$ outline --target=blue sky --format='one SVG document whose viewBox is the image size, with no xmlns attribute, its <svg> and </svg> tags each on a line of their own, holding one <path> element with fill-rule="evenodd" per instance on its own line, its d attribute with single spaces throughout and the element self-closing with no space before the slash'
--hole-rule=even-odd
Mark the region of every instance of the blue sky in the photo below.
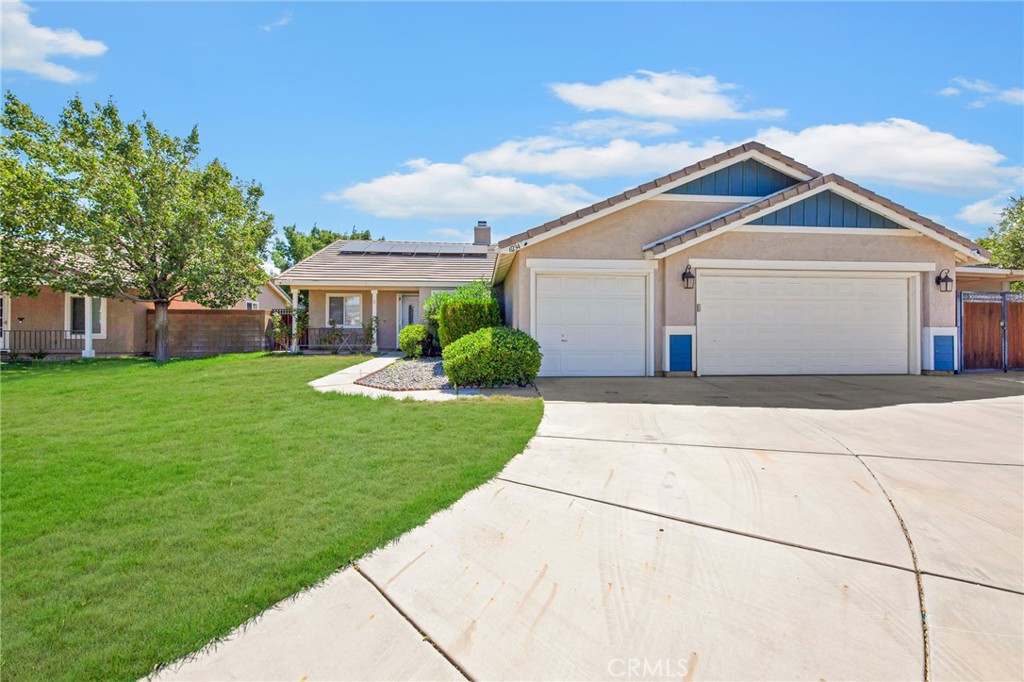
<svg viewBox="0 0 1024 682">
<path fill-rule="evenodd" d="M 146 112 L 163 128 L 182 134 L 198 124 L 205 156 L 221 158 L 236 175 L 261 182 L 278 225 L 367 228 L 391 239 L 461 239 L 478 219 L 488 219 L 498 235 L 512 234 L 750 139 L 758 139 L 822 171 L 839 173 L 970 236 L 980 235 L 1010 194 L 1024 193 L 1024 3 L 850 3 L 459 4 L 4 2 L 2 84 L 51 119 L 75 92 L 90 102 L 113 96 L 126 116 Z"/>
</svg>

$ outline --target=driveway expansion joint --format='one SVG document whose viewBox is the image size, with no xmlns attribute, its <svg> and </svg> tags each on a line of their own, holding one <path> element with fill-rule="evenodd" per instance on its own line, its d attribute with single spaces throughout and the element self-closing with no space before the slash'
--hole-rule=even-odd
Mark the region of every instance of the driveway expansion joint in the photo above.
<svg viewBox="0 0 1024 682">
<path fill-rule="evenodd" d="M 470 682 L 476 682 L 475 678 L 468 673 L 456 660 L 410 617 L 408 613 L 404 610 L 379 586 L 375 580 L 361 569 L 358 564 L 353 563 L 352 567 L 355 572 L 364 578 L 399 615 L 428 643 L 464 678 Z"/>
</svg>

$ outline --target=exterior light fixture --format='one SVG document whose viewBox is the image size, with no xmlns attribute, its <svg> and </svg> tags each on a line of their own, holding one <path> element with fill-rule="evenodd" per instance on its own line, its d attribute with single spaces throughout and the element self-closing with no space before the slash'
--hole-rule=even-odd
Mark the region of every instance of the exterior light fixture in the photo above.
<svg viewBox="0 0 1024 682">
<path fill-rule="evenodd" d="M 948 292 L 952 290 L 954 279 L 949 274 L 949 269 L 943 269 L 935 279 L 936 284 L 942 292 Z"/>
<path fill-rule="evenodd" d="M 685 289 L 693 289 L 695 284 L 695 276 L 692 270 L 690 265 L 688 264 L 682 274 L 682 281 Z"/>
</svg>

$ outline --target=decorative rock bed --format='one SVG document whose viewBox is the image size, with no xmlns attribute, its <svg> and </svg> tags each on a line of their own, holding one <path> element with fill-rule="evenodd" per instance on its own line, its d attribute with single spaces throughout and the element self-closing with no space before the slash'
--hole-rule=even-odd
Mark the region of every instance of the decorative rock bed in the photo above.
<svg viewBox="0 0 1024 682">
<path fill-rule="evenodd" d="M 444 373 L 441 358 L 424 358 L 400 360 L 374 373 L 358 379 L 355 383 L 361 385 L 385 390 L 398 391 L 423 390 L 445 390 L 453 388 Z"/>
</svg>

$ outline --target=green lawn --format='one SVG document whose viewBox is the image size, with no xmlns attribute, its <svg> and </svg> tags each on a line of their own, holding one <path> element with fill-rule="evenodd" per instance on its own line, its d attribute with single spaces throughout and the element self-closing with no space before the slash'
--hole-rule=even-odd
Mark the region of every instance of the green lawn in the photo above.
<svg viewBox="0 0 1024 682">
<path fill-rule="evenodd" d="M 408 530 L 495 475 L 533 434 L 543 411 L 539 400 L 502 399 L 415 403 L 315 393 L 305 383 L 363 358 L 244 355 L 156 364 L 139 359 L 4 366 L 0 374 L 0 433 L 2 492 L 0 671 L 4 680 L 135 679 L 225 633 L 267 607 Z"/>
</svg>

